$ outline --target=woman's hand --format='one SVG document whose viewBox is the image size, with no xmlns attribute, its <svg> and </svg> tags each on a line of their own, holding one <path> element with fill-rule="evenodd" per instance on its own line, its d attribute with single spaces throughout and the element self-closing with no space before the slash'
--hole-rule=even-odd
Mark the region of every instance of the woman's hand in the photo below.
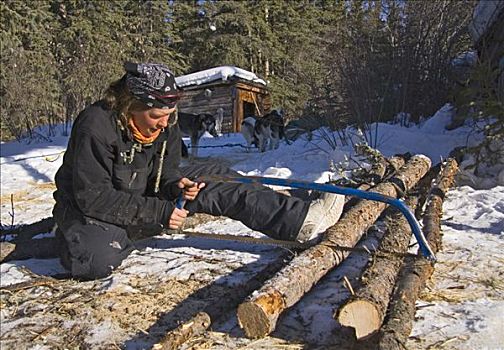
<svg viewBox="0 0 504 350">
<path fill-rule="evenodd" d="M 178 187 L 183 190 L 183 198 L 190 201 L 194 200 L 198 194 L 201 189 L 205 187 L 205 183 L 200 183 L 194 182 L 190 180 L 187 178 L 181 178 L 178 183 Z"/>
<path fill-rule="evenodd" d="M 170 229 L 174 229 L 176 230 L 182 227 L 184 221 L 188 214 L 188 211 L 184 209 L 174 208 L 169 220 L 169 227 Z"/>
</svg>

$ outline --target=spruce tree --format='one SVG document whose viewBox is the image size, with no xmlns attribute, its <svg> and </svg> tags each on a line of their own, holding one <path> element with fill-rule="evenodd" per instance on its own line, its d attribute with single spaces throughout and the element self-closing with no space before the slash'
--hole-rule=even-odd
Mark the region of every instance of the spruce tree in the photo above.
<svg viewBox="0 0 504 350">
<path fill-rule="evenodd" d="M 33 127 L 40 123 L 50 123 L 58 112 L 58 105 L 59 91 L 55 77 L 57 69 L 52 52 L 53 41 L 52 37 L 57 25 L 49 10 L 49 2 L 45 0 L 13 1 L 0 1 L 1 26 L 0 31 L 1 54 L 0 82 L 2 138 L 7 139 L 11 137 L 20 138 L 25 130 L 32 132 Z"/>
</svg>

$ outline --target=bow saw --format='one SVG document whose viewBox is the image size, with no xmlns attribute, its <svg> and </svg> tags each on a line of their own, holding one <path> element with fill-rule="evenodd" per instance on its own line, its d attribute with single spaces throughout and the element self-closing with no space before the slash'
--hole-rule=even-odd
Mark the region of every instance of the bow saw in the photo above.
<svg viewBox="0 0 504 350">
<path fill-rule="evenodd" d="M 435 255 L 431 249 L 423 233 L 417 220 L 407 205 L 400 199 L 380 194 L 375 192 L 371 192 L 329 184 L 324 184 L 298 180 L 253 176 L 231 176 L 207 175 L 196 178 L 195 182 L 225 182 L 249 184 L 258 184 L 279 186 L 333 193 L 343 195 L 357 197 L 363 199 L 383 202 L 396 208 L 404 215 L 408 222 L 419 246 L 420 251 L 424 257 L 431 261 L 436 261 Z M 181 195 L 177 201 L 177 207 L 182 209 L 186 202 Z"/>
</svg>

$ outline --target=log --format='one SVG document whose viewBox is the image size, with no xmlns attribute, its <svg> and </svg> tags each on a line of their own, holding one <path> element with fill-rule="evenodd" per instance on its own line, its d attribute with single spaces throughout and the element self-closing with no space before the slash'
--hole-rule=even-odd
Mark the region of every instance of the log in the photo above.
<svg viewBox="0 0 504 350">
<path fill-rule="evenodd" d="M 361 286 L 356 293 L 339 308 L 335 310 L 334 317 L 342 325 L 351 328 L 355 331 L 355 337 L 359 340 L 378 331 L 382 324 L 398 273 L 403 263 L 403 257 L 407 251 L 412 233 L 409 224 L 404 216 L 395 209 L 392 214 L 385 219 L 386 230 L 379 247 L 370 265 L 366 269 L 361 278 Z M 413 211 L 418 201 L 417 197 L 411 197 L 405 202 Z M 389 252 L 399 253 L 394 254 Z"/>
<path fill-rule="evenodd" d="M 405 163 L 405 158 L 401 156 L 395 156 L 389 159 L 385 158 L 380 159 L 379 162 L 375 163 L 369 171 L 368 181 L 360 184 L 356 189 L 363 190 L 368 190 L 373 187 L 376 183 L 382 182 L 384 178 L 393 176 Z M 360 200 L 356 197 L 346 197 L 345 209 L 347 210 L 356 205 Z"/>
<path fill-rule="evenodd" d="M 183 323 L 174 330 L 167 332 L 165 336 L 157 343 L 153 346 L 151 350 L 173 350 L 177 349 L 185 342 L 194 337 L 202 335 L 210 326 L 214 322 L 222 316 L 236 308 L 247 296 L 262 285 L 267 279 L 271 277 L 283 267 L 292 257 L 292 251 L 283 250 L 279 257 L 269 264 L 245 284 L 239 288 L 233 289 L 233 292 L 225 297 L 225 302 L 219 301 L 209 305 L 189 320 Z"/>
<path fill-rule="evenodd" d="M 334 249 L 339 246 L 348 247 L 354 247 L 364 233 L 376 220 L 387 205 L 383 203 L 374 201 L 362 201 L 345 213 L 337 224 L 328 229 L 322 242 L 306 250 L 293 259 L 290 264 L 280 271 L 261 288 L 255 292 L 243 303 L 238 308 L 238 322 L 248 338 L 256 338 L 263 337 L 269 334 L 275 329 L 277 320 L 280 314 L 300 300 L 303 295 L 307 292 L 330 270 L 341 263 L 348 255 L 349 251 Z M 409 190 L 430 168 L 430 160 L 424 156 L 414 156 L 398 173 L 393 179 L 402 183 Z M 396 186 L 388 181 L 375 187 L 372 191 L 394 197 L 398 196 Z"/>
<path fill-rule="evenodd" d="M 432 274 L 434 270 L 434 265 L 422 257 L 419 257 L 407 262 L 401 270 L 394 295 L 389 308 L 384 324 L 378 334 L 369 341 L 373 343 L 373 348 L 386 350 L 406 349 L 406 343 L 412 329 L 414 317 L 416 310 L 415 304 L 421 291 L 424 287 L 427 280 Z M 425 234 L 429 244 L 433 251 L 436 252 L 441 248 L 441 229 L 442 206 L 445 195 L 453 184 L 455 175 L 458 169 L 458 165 L 453 159 L 449 159 L 444 165 L 436 180 L 431 188 L 427 207 L 423 220 Z"/>
<path fill-rule="evenodd" d="M 203 334 L 207 330 L 211 323 L 210 316 L 205 312 L 200 312 L 195 316 L 188 322 L 182 324 L 174 330 L 167 334 L 160 342 L 155 344 L 152 348 L 152 350 L 173 350 L 178 349 L 180 345 L 181 345 L 192 337 L 197 336 Z"/>
</svg>

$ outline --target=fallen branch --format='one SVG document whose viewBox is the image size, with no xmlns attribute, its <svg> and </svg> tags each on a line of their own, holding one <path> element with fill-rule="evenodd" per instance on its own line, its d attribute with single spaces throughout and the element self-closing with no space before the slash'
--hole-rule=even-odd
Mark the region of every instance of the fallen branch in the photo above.
<svg viewBox="0 0 504 350">
<path fill-rule="evenodd" d="M 390 350 L 397 349 L 406 349 L 407 338 L 411 332 L 416 309 L 415 304 L 422 289 L 424 288 L 426 280 L 431 276 L 434 270 L 434 266 L 424 258 L 419 257 L 408 262 L 401 271 L 393 298 L 383 326 L 375 339 L 372 339 L 368 342 L 373 343 L 373 348 Z M 436 181 L 433 185 L 430 192 L 428 204 L 423 220 L 425 233 L 430 246 L 435 253 L 441 248 L 441 240 L 440 223 L 442 215 L 442 206 L 445 195 L 453 184 L 454 177 L 458 169 L 458 164 L 453 159 L 449 159 L 444 165 Z"/>
<path fill-rule="evenodd" d="M 348 256 L 349 252 L 331 248 L 335 246 L 354 247 L 362 235 L 376 220 L 387 205 L 381 202 L 371 201 L 361 201 L 344 214 L 336 225 L 328 229 L 323 242 L 303 252 L 289 264 L 239 306 L 237 315 L 239 324 L 244 330 L 247 337 L 253 338 L 264 337 L 275 329 L 277 320 L 280 314 L 300 300 L 303 295 L 307 292 L 330 270 L 341 263 Z M 430 160 L 423 156 L 415 156 L 402 168 L 394 178 L 396 182 L 401 183 L 406 189 L 410 189 L 427 171 L 430 166 Z M 372 191 L 392 197 L 397 197 L 397 186 L 389 182 L 379 184 Z"/>
</svg>

